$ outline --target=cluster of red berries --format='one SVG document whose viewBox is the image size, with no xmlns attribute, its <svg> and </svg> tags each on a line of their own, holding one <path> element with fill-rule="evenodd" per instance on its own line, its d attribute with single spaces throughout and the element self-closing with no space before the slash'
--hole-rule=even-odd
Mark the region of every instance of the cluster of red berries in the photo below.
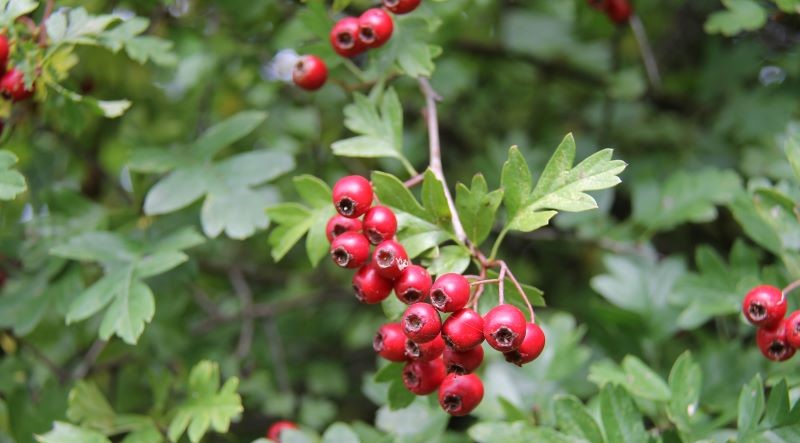
<svg viewBox="0 0 800 443">
<path fill-rule="evenodd" d="M 22 101 L 31 97 L 33 93 L 33 89 L 27 89 L 25 86 L 24 76 L 22 72 L 14 68 L 7 69 L 8 60 L 10 49 L 8 38 L 4 35 L 0 35 L 0 93 L 5 98 L 14 101 Z"/>
<path fill-rule="evenodd" d="M 268 439 L 276 443 L 281 443 L 280 437 L 283 431 L 290 429 L 299 429 L 296 423 L 290 421 L 282 420 L 274 423 L 269 427 L 266 435 Z"/>
<path fill-rule="evenodd" d="M 370 182 L 362 176 L 348 176 L 338 180 L 333 189 L 333 202 L 338 213 L 327 222 L 326 233 L 331 243 L 330 253 L 333 260 L 340 267 L 357 269 L 352 281 L 356 297 L 363 303 L 372 304 L 382 302 L 394 291 L 397 298 L 408 306 L 400 322 L 384 324 L 377 332 L 373 341 L 374 350 L 382 357 L 393 362 L 404 362 L 403 381 L 406 388 L 415 395 L 426 395 L 438 390 L 439 405 L 449 414 L 458 416 L 470 413 L 483 399 L 483 383 L 473 372 L 483 363 L 484 351 L 481 345 L 484 340 L 493 348 L 503 353 L 507 361 L 520 366 L 537 358 L 545 346 L 545 334 L 536 323 L 527 323 L 524 314 L 512 305 L 500 304 L 482 316 L 475 310 L 468 307 L 471 297 L 471 284 L 464 276 L 454 273 L 441 274 L 435 281 L 424 267 L 411 263 L 403 246 L 394 239 L 397 228 L 397 219 L 391 209 L 383 206 L 373 206 L 373 191 Z M 440 313 L 450 314 L 443 322 Z"/>
<path fill-rule="evenodd" d="M 633 13 L 633 9 L 632 6 L 628 0 L 588 0 L 589 5 L 603 12 L 608 16 L 610 20 L 617 24 L 622 24 L 628 22 Z"/>
<path fill-rule="evenodd" d="M 800 310 L 796 310 L 786 317 L 787 303 L 785 295 L 779 288 L 768 285 L 761 285 L 749 290 L 744 299 L 742 309 L 744 315 L 749 322 L 758 328 L 756 337 L 758 346 L 763 355 L 772 361 L 784 361 L 790 359 L 800 347 Z"/>
</svg>

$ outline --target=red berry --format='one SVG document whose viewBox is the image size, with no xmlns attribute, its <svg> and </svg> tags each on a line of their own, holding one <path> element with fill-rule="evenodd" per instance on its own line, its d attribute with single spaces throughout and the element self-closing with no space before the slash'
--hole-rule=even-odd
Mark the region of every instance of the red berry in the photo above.
<svg viewBox="0 0 800 443">
<path fill-rule="evenodd" d="M 753 288 L 745 296 L 742 307 L 743 313 L 748 321 L 754 325 L 764 327 L 774 327 L 785 315 L 787 308 L 787 304 L 786 299 L 779 288 L 768 285 L 761 285 Z"/>
<path fill-rule="evenodd" d="M 25 89 L 24 76 L 22 72 L 16 69 L 12 68 L 0 78 L 0 93 L 2 93 L 3 97 L 16 101 L 21 101 L 27 99 L 33 95 L 33 89 Z"/>
<path fill-rule="evenodd" d="M 445 368 L 442 359 L 436 359 L 429 361 L 416 360 L 406 364 L 403 370 L 403 381 L 406 388 L 411 392 L 417 395 L 426 395 L 435 391 L 440 385 L 445 376 Z"/>
<path fill-rule="evenodd" d="M 344 268 L 357 268 L 362 266 L 369 258 L 370 246 L 368 240 L 362 234 L 355 232 L 347 232 L 335 238 L 331 244 L 330 253 L 332 258 L 337 265 Z"/>
<path fill-rule="evenodd" d="M 606 13 L 613 22 L 617 24 L 622 24 L 628 22 L 633 13 L 633 9 L 629 1 L 630 0 L 607 0 Z"/>
<path fill-rule="evenodd" d="M 484 336 L 488 344 L 500 352 L 509 352 L 517 349 L 524 339 L 526 331 L 526 319 L 522 312 L 517 308 L 511 305 L 506 304 L 502 304 L 490 310 L 484 317 Z"/>
<path fill-rule="evenodd" d="M 403 329 L 406 336 L 415 342 L 419 344 L 428 342 L 434 339 L 440 334 L 441 326 L 441 321 L 438 313 L 431 305 L 424 303 L 416 303 L 409 306 L 404 313 L 402 319 Z"/>
<path fill-rule="evenodd" d="M 440 406 L 449 414 L 455 416 L 461 416 L 469 414 L 481 402 L 484 392 L 483 385 L 479 377 L 474 374 L 459 375 L 452 373 L 447 375 L 440 385 L 438 395 Z"/>
<path fill-rule="evenodd" d="M 340 235 L 346 232 L 359 232 L 362 228 L 362 224 L 359 219 L 349 218 L 336 214 L 330 218 L 326 226 L 326 236 L 330 242 Z"/>
<path fill-rule="evenodd" d="M 758 329 L 756 336 L 758 346 L 764 356 L 773 361 L 783 361 L 787 360 L 793 356 L 796 350 L 789 343 L 787 339 L 787 321 L 783 319 L 775 328 L 769 329 L 762 327 Z"/>
<path fill-rule="evenodd" d="M 404 335 L 402 327 L 399 323 L 390 323 L 382 325 L 373 338 L 373 348 L 379 355 L 387 360 L 394 362 L 403 362 L 409 359 L 405 356 L 407 337 Z"/>
<path fill-rule="evenodd" d="M 0 73 L 4 73 L 6 70 L 10 50 L 9 46 L 9 42 L 6 35 L 0 35 Z"/>
<path fill-rule="evenodd" d="M 524 339 L 520 345 L 516 350 L 508 352 L 504 354 L 507 361 L 516 365 L 521 366 L 534 360 L 541 354 L 545 346 L 546 338 L 542 329 L 536 323 L 528 323 L 526 326 L 526 331 Z"/>
<path fill-rule="evenodd" d="M 405 268 L 397 280 L 395 280 L 394 287 L 395 294 L 403 303 L 410 304 L 423 301 L 427 298 L 432 284 L 432 278 L 425 268 L 418 265 L 411 265 Z"/>
<path fill-rule="evenodd" d="M 788 343 L 795 349 L 800 348 L 800 310 L 796 310 L 789 315 L 786 320 L 786 335 Z"/>
<path fill-rule="evenodd" d="M 364 233 L 372 244 L 376 245 L 384 241 L 393 238 L 397 230 L 397 220 L 393 211 L 385 206 L 374 206 L 367 211 L 363 219 L 363 225 Z"/>
<path fill-rule="evenodd" d="M 410 265 L 406 251 L 399 242 L 392 240 L 387 240 L 380 243 L 376 248 L 373 254 L 373 262 L 380 275 L 386 278 L 394 280 L 400 276 L 405 268 Z"/>
<path fill-rule="evenodd" d="M 454 312 L 461 309 L 467 304 L 470 294 L 470 285 L 466 278 L 459 274 L 453 273 L 447 273 L 438 277 L 431 287 L 431 302 L 436 309 L 443 312 Z"/>
<path fill-rule="evenodd" d="M 440 335 L 437 335 L 434 339 L 425 343 L 419 344 L 408 338 L 405 343 L 405 354 L 409 359 L 418 360 L 429 361 L 440 357 L 444 351 L 445 345 Z"/>
<path fill-rule="evenodd" d="M 380 276 L 370 263 L 361 267 L 354 275 L 352 279 L 352 284 L 357 299 L 361 302 L 367 304 L 375 304 L 380 302 L 387 298 L 392 290 L 392 282 Z"/>
<path fill-rule="evenodd" d="M 443 352 L 443 358 L 447 372 L 461 375 L 473 372 L 481 365 L 484 357 L 484 351 L 482 346 L 476 346 L 465 351 L 457 351 L 447 346 Z"/>
<path fill-rule="evenodd" d="M 307 90 L 316 90 L 322 87 L 327 79 L 328 71 L 324 61 L 315 55 L 306 55 L 299 58 L 295 65 L 292 77 L 295 84 L 301 88 Z"/>
<path fill-rule="evenodd" d="M 412 11 L 418 7 L 422 0 L 383 0 L 383 4 L 385 8 L 396 14 L 403 14 L 408 13 Z"/>
<path fill-rule="evenodd" d="M 484 339 L 483 331 L 484 321 L 478 312 L 471 309 L 461 309 L 453 314 L 445 320 L 442 326 L 442 335 L 444 340 L 448 347 L 458 351 L 464 351 L 476 347 L 482 343 Z"/>
<path fill-rule="evenodd" d="M 372 48 L 376 48 L 382 46 L 391 37 L 393 30 L 393 24 L 391 16 L 385 11 L 379 8 L 372 8 L 364 12 L 358 19 L 359 29 L 358 38 L 365 47 Z"/>
<path fill-rule="evenodd" d="M 371 184 L 366 178 L 355 175 L 343 177 L 335 184 L 332 192 L 333 202 L 339 214 L 349 218 L 356 218 L 367 212 L 367 210 L 371 207 L 373 199 L 373 192 Z"/>
<path fill-rule="evenodd" d="M 294 423 L 290 421 L 279 421 L 272 424 L 269 428 L 267 432 L 267 438 L 277 443 L 281 443 L 280 437 L 281 433 L 285 430 L 290 429 L 298 429 L 298 426 Z"/>
<path fill-rule="evenodd" d="M 353 57 L 363 52 L 366 48 L 359 38 L 359 19 L 352 17 L 345 17 L 337 22 L 333 27 L 329 36 L 332 47 L 338 54 L 344 57 Z"/>
</svg>

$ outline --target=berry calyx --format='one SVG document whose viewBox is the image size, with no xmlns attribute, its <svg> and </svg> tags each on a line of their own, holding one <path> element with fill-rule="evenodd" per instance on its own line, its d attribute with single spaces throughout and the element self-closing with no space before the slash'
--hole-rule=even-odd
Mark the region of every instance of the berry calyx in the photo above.
<svg viewBox="0 0 800 443">
<path fill-rule="evenodd" d="M 282 432 L 288 429 L 298 429 L 298 427 L 294 422 L 284 420 L 273 423 L 268 429 L 267 434 L 267 438 L 277 443 L 281 443 L 280 436 Z"/>
<path fill-rule="evenodd" d="M 4 74 L 0 80 L 0 93 L 4 97 L 16 101 L 22 101 L 31 97 L 33 93 L 33 88 L 26 90 L 23 72 L 13 68 Z"/>
<path fill-rule="evenodd" d="M 500 352 L 509 352 L 517 349 L 524 339 L 526 330 L 526 321 L 522 312 L 517 308 L 511 305 L 506 304 L 502 304 L 490 310 L 484 317 L 484 336 L 488 344 Z"/>
<path fill-rule="evenodd" d="M 746 295 L 743 302 L 742 309 L 744 315 L 748 321 L 754 325 L 767 328 L 776 326 L 783 318 L 787 309 L 787 304 L 786 299 L 780 289 L 776 287 L 768 285 L 759 285 L 750 290 Z"/>
<path fill-rule="evenodd" d="M 464 351 L 476 347 L 482 343 L 484 339 L 483 329 L 484 325 L 484 321 L 478 312 L 471 309 L 461 309 L 453 314 L 445 320 L 442 326 L 442 335 L 447 346 L 457 351 Z"/>
<path fill-rule="evenodd" d="M 482 363 L 484 356 L 484 351 L 482 346 L 477 346 L 465 351 L 457 351 L 449 347 L 445 347 L 443 354 L 443 359 L 447 372 L 462 375 L 470 373 L 477 369 Z"/>
<path fill-rule="evenodd" d="M 334 186 L 332 196 L 334 205 L 339 213 L 343 216 L 350 218 L 355 218 L 365 214 L 372 204 L 373 196 L 373 192 L 371 184 L 366 178 L 356 175 L 352 175 L 341 178 Z"/>
<path fill-rule="evenodd" d="M 545 347 L 546 337 L 541 327 L 534 323 L 527 323 L 525 337 L 520 345 L 516 350 L 508 352 L 504 354 L 506 361 L 521 366 L 534 360 L 539 356 Z"/>
<path fill-rule="evenodd" d="M 398 323 L 388 323 L 380 327 L 373 339 L 373 348 L 379 355 L 387 360 L 394 362 L 403 362 L 409 359 L 405 355 L 406 349 L 406 344 L 407 338 L 403 332 L 402 326 Z"/>
<path fill-rule="evenodd" d="M 789 343 L 787 339 L 787 321 L 783 320 L 774 328 L 766 328 L 762 327 L 758 329 L 756 336 L 757 344 L 763 355 L 769 359 L 775 361 L 783 361 L 787 360 L 793 356 L 796 350 Z"/>
<path fill-rule="evenodd" d="M 446 376 L 439 388 L 439 392 L 438 397 L 440 405 L 444 411 L 453 416 L 461 416 L 469 414 L 481 401 L 483 397 L 484 391 L 483 385 L 479 377 L 474 374 L 459 375 L 452 373 Z"/>
<path fill-rule="evenodd" d="M 424 303 L 416 303 L 409 306 L 404 313 L 401 322 L 405 335 L 416 343 L 419 344 L 428 342 L 434 339 L 439 335 L 441 328 L 441 321 L 438 313 L 431 305 Z"/>
<path fill-rule="evenodd" d="M 408 338 L 405 343 L 405 354 L 409 359 L 416 360 L 429 361 L 440 357 L 445 349 L 445 344 L 440 335 L 437 335 L 433 340 L 419 344 Z"/>
<path fill-rule="evenodd" d="M 299 87 L 306 90 L 316 90 L 322 87 L 327 80 L 328 70 L 323 60 L 314 55 L 306 55 L 299 58 L 295 65 L 292 76 L 293 82 Z"/>
<path fill-rule="evenodd" d="M 373 254 L 373 263 L 379 274 L 385 278 L 393 280 L 401 276 L 403 271 L 410 263 L 405 248 L 399 242 L 392 240 L 387 240 L 380 243 L 376 248 Z"/>
<path fill-rule="evenodd" d="M 411 304 L 423 301 L 428 297 L 432 282 L 432 278 L 425 268 L 418 265 L 410 265 L 403 270 L 399 277 L 395 280 L 394 287 L 395 294 L 400 301 L 407 304 Z"/>
<path fill-rule="evenodd" d="M 362 228 L 362 224 L 359 219 L 349 218 L 343 216 L 339 214 L 336 214 L 329 219 L 326 226 L 326 236 L 330 243 L 337 237 L 346 232 L 359 232 Z"/>
<path fill-rule="evenodd" d="M 440 385 L 445 377 L 445 369 L 443 361 L 439 358 L 429 361 L 424 361 L 418 360 L 407 363 L 404 368 L 402 376 L 405 387 L 411 392 L 417 395 L 426 395 L 435 391 Z"/>
<path fill-rule="evenodd" d="M 358 34 L 358 38 L 361 43 L 368 48 L 376 48 L 381 46 L 388 41 L 392 34 L 393 30 L 393 24 L 391 16 L 381 8 L 372 8 L 364 12 L 358 19 L 359 29 Z"/>
<path fill-rule="evenodd" d="M 445 312 L 454 312 L 463 308 L 469 299 L 470 293 L 470 285 L 466 278 L 459 274 L 453 273 L 446 273 L 438 277 L 431 287 L 431 302 L 434 307 L 440 311 Z"/>
<path fill-rule="evenodd" d="M 796 349 L 800 348 L 800 310 L 796 310 L 789 315 L 786 319 L 786 337 L 788 342 L 792 347 Z"/>
<path fill-rule="evenodd" d="M 421 2 L 421 0 L 383 0 L 383 4 L 385 8 L 392 12 L 396 14 L 405 14 L 410 12 L 417 8 Z"/>
<path fill-rule="evenodd" d="M 359 38 L 359 19 L 352 17 L 345 17 L 338 21 L 331 30 L 329 37 L 332 46 L 335 52 L 344 57 L 353 57 L 362 53 L 366 48 Z"/>
<path fill-rule="evenodd" d="M 384 241 L 393 238 L 397 230 L 397 220 L 393 211 L 385 206 L 374 206 L 367 211 L 363 219 L 363 227 L 364 233 L 372 244 L 376 245 Z"/>
<path fill-rule="evenodd" d="M 362 266 L 369 258 L 370 246 L 368 240 L 362 234 L 355 232 L 346 232 L 335 238 L 331 244 L 330 253 L 333 260 L 338 266 L 345 268 L 357 268 Z"/>
<path fill-rule="evenodd" d="M 359 269 L 354 275 L 352 279 L 352 285 L 357 299 L 361 302 L 367 304 L 375 304 L 381 302 L 389 296 L 392 290 L 392 282 L 380 276 L 375 268 L 370 264 L 366 264 Z"/>
</svg>

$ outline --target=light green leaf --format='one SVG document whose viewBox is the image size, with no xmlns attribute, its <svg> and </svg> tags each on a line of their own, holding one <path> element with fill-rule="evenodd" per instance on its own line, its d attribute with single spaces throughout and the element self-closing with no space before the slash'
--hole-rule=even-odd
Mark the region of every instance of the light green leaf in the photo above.
<svg viewBox="0 0 800 443">
<path fill-rule="evenodd" d="M 197 156 L 199 161 L 206 161 L 210 159 L 220 150 L 239 140 L 249 134 L 267 118 L 267 114 L 260 111 L 243 111 L 211 127 L 203 133 L 199 139 L 193 144 L 192 149 L 193 154 Z"/>
<path fill-rule="evenodd" d="M 130 272 L 128 268 L 119 268 L 107 274 L 83 292 L 71 303 L 66 316 L 66 322 L 69 324 L 83 320 L 93 315 L 101 310 L 113 300 L 116 295 L 129 283 L 126 275 Z"/>
<path fill-rule="evenodd" d="M 637 357 L 632 355 L 627 355 L 622 362 L 622 366 L 625 371 L 629 389 L 632 393 L 638 397 L 656 401 L 668 401 L 671 397 L 671 392 L 666 382 L 656 373 Z"/>
<path fill-rule="evenodd" d="M 424 174 L 421 196 L 424 207 L 429 214 L 433 217 L 438 225 L 448 227 L 451 225 L 451 214 L 445 193 L 444 186 L 440 180 L 438 180 L 432 170 L 428 169 Z"/>
<path fill-rule="evenodd" d="M 623 387 L 607 383 L 600 392 L 600 414 L 605 433 L 606 441 L 618 443 L 639 443 L 648 441 L 648 435 L 644 428 L 641 416 L 637 409 L 635 404 Z"/>
<path fill-rule="evenodd" d="M 331 207 L 332 203 L 332 192 L 330 187 L 322 180 L 314 176 L 305 174 L 293 178 L 294 185 L 298 193 L 305 202 L 315 208 Z"/>
<path fill-rule="evenodd" d="M 345 423 L 337 422 L 330 426 L 325 432 L 322 437 L 322 443 L 361 443 L 357 434 Z"/>
<path fill-rule="evenodd" d="M 762 28 L 766 22 L 767 16 L 766 10 L 756 2 L 752 0 L 721 0 L 726 9 L 712 13 L 705 23 L 704 27 L 706 32 L 710 34 L 718 33 L 728 36 L 732 36 L 744 31 L 753 31 Z"/>
<path fill-rule="evenodd" d="M 764 419 L 760 425 L 770 428 L 784 426 L 790 424 L 791 407 L 788 389 L 786 379 L 782 379 L 772 387 L 766 405 L 766 409 Z"/>
<path fill-rule="evenodd" d="M 18 161 L 16 156 L 9 151 L 4 150 L 0 150 L 0 200 L 11 200 L 27 189 L 27 185 L 24 176 L 16 170 L 9 169 Z"/>
<path fill-rule="evenodd" d="M 580 401 L 575 397 L 570 395 L 558 397 L 555 403 L 555 414 L 558 427 L 564 432 L 570 435 L 586 439 L 589 443 L 603 443 L 604 441 L 601 429 L 595 420 Z"/>
<path fill-rule="evenodd" d="M 268 240 L 272 249 L 271 254 L 274 260 L 278 261 L 284 257 L 289 251 L 306 233 L 317 220 L 312 216 L 313 212 L 302 206 L 297 204 L 281 204 L 266 209 L 266 213 L 280 226 L 275 227 L 270 234 Z"/>
<path fill-rule="evenodd" d="M 97 432 L 59 421 L 53 423 L 53 429 L 46 434 L 34 436 L 39 443 L 112 443 L 105 436 Z"/>
<path fill-rule="evenodd" d="M 180 265 L 188 260 L 188 256 L 182 252 L 174 250 L 165 250 L 147 256 L 138 261 L 135 268 L 135 278 L 146 278 L 164 273 Z"/>
<path fill-rule="evenodd" d="M 67 242 L 51 249 L 51 254 L 62 257 L 82 261 L 97 261 L 107 263 L 126 263 L 132 261 L 136 256 L 131 245 L 127 241 L 117 234 L 109 232 L 96 231 L 94 232 L 88 232 L 72 238 Z"/>
<path fill-rule="evenodd" d="M 201 210 L 201 217 L 204 233 L 210 238 L 214 238 L 224 231 L 229 238 L 241 240 L 251 236 L 258 230 L 267 228 L 269 224 L 269 219 L 265 211 L 266 208 L 280 200 L 277 190 L 269 185 L 259 189 L 239 188 L 224 194 L 217 194 L 213 191 L 207 195 Z"/>
<path fill-rule="evenodd" d="M 145 324 L 151 321 L 155 312 L 155 300 L 149 287 L 140 281 L 130 280 L 122 284 L 119 291 L 108 308 L 100 325 L 99 334 L 100 338 L 107 340 L 114 333 L 129 344 L 135 344 L 144 330 Z"/>
<path fill-rule="evenodd" d="M 389 387 L 387 401 L 388 399 L 388 405 L 390 409 L 395 410 L 406 408 L 415 400 L 415 395 L 408 390 L 401 379 L 397 379 L 392 381 Z"/>
<path fill-rule="evenodd" d="M 408 213 L 420 219 L 435 223 L 435 218 L 419 204 L 411 192 L 404 186 L 402 181 L 390 174 L 378 171 L 374 171 L 371 176 L 371 181 L 375 192 L 381 203 L 394 209 Z"/>
<path fill-rule="evenodd" d="M 39 3 L 31 0 L 2 0 L 0 3 L 0 26 L 7 27 L 13 24 L 18 17 L 25 15 L 37 9 Z"/>
<path fill-rule="evenodd" d="M 428 77 L 432 75 L 435 68 L 433 58 L 441 53 L 441 48 L 419 40 L 413 40 L 402 47 L 397 57 L 397 61 L 399 66 L 408 76 L 416 78 L 421 76 Z"/>
<path fill-rule="evenodd" d="M 468 237 L 472 243 L 478 246 L 483 243 L 491 232 L 495 220 L 496 214 L 503 197 L 503 188 L 488 193 L 488 186 L 482 174 L 478 173 L 472 178 L 471 189 L 460 183 L 456 185 L 456 194 L 455 203 L 460 219 Z"/>
<path fill-rule="evenodd" d="M 482 422 L 471 426 L 468 430 L 468 434 L 470 438 L 479 443 L 522 443 L 538 441 L 544 441 L 549 442 L 552 440 L 538 440 L 533 428 L 530 424 L 523 422 L 506 423 L 500 422 Z"/>
<path fill-rule="evenodd" d="M 139 148 L 131 151 L 127 166 L 134 171 L 148 173 L 164 173 L 183 164 L 183 156 L 177 151 L 158 148 Z"/>
<path fill-rule="evenodd" d="M 509 151 L 508 159 L 503 166 L 501 176 L 501 184 L 504 191 L 503 198 L 503 203 L 510 219 L 517 215 L 522 208 L 526 205 L 529 199 L 531 191 L 531 174 L 526 161 L 516 146 L 512 146 Z"/>
<path fill-rule="evenodd" d="M 259 185 L 276 178 L 294 169 L 295 165 L 294 158 L 285 153 L 266 150 L 257 150 L 232 156 L 215 164 L 212 174 L 218 175 L 219 179 L 224 185 L 225 190 L 235 190 Z M 222 191 L 218 185 L 210 188 L 209 192 Z"/>
<path fill-rule="evenodd" d="M 737 426 L 740 438 L 755 429 L 764 411 L 765 405 L 763 386 L 762 380 L 760 374 L 756 374 L 746 385 L 742 386 L 739 397 L 738 404 L 738 411 Z"/>
<path fill-rule="evenodd" d="M 192 166 L 184 168 L 176 169 L 158 182 L 148 191 L 144 204 L 144 212 L 149 215 L 155 215 L 169 213 L 187 206 L 207 193 L 208 169 L 204 166 Z"/>
<path fill-rule="evenodd" d="M 93 383 L 82 381 L 78 381 L 74 388 L 69 391 L 67 415 L 70 421 L 78 423 L 82 426 L 108 434 L 112 433 L 116 416 L 114 411 L 99 388 Z"/>
<path fill-rule="evenodd" d="M 390 142 L 385 139 L 371 136 L 356 136 L 335 142 L 330 146 L 335 155 L 347 157 L 373 158 L 382 157 L 400 157 L 399 153 Z"/>
<path fill-rule="evenodd" d="M 670 418 L 682 432 L 690 432 L 693 421 L 697 418 L 698 414 L 700 392 L 702 387 L 702 372 L 700 366 L 694 361 L 690 352 L 686 350 L 676 361 L 672 368 L 668 380 L 671 392 L 671 399 L 668 406 L 667 412 Z"/>
<path fill-rule="evenodd" d="M 427 269 L 430 274 L 434 276 L 446 273 L 454 273 L 461 274 L 466 270 L 470 263 L 471 256 L 468 249 L 459 245 L 448 245 L 440 248 L 438 255 L 434 256 L 430 264 Z"/>
</svg>

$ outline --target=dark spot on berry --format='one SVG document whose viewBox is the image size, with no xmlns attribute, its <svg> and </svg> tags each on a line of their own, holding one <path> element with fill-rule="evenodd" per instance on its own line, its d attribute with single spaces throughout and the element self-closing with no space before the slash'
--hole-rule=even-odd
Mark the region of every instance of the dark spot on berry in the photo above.
<svg viewBox="0 0 800 443">
<path fill-rule="evenodd" d="M 414 314 L 409 314 L 405 319 L 404 324 L 405 330 L 412 332 L 418 332 L 422 327 L 422 319 L 418 315 Z"/>
<path fill-rule="evenodd" d="M 467 374 L 467 372 L 463 366 L 459 364 L 455 363 L 450 363 L 447 367 L 447 372 L 450 373 L 454 373 L 458 375 L 463 375 Z"/>
<path fill-rule="evenodd" d="M 335 225 L 332 231 L 334 238 L 348 231 L 347 230 L 344 226 L 343 226 L 339 224 Z"/>
<path fill-rule="evenodd" d="M 382 334 L 380 332 L 376 333 L 373 339 L 373 349 L 377 352 L 381 352 L 383 349 L 383 342 L 384 338 Z"/>
<path fill-rule="evenodd" d="M 373 42 L 374 40 L 375 42 L 375 34 L 372 28 L 368 27 L 362 27 L 360 30 L 360 38 L 363 42 L 368 44 Z"/>
<path fill-rule="evenodd" d="M 383 2 L 385 6 L 390 7 L 390 8 L 393 7 L 397 6 L 399 4 L 399 0 L 384 0 Z"/>
<path fill-rule="evenodd" d="M 340 247 L 335 249 L 331 252 L 332 257 L 336 264 L 342 267 L 346 267 L 350 262 L 351 258 L 350 254 L 344 248 Z"/>
<path fill-rule="evenodd" d="M 384 240 L 384 236 L 375 230 L 373 229 L 368 229 L 365 234 L 369 240 L 372 244 L 377 244 L 383 241 Z"/>
<path fill-rule="evenodd" d="M 516 351 L 511 351 L 504 354 L 505 358 L 506 361 L 521 367 L 522 365 L 522 356 L 519 352 L 515 350 Z"/>
<path fill-rule="evenodd" d="M 350 34 L 345 32 L 340 32 L 342 33 L 337 34 L 336 39 L 340 47 L 344 49 L 348 49 L 352 48 L 354 44 L 354 40 Z"/>
<path fill-rule="evenodd" d="M 448 298 L 444 291 L 440 289 L 435 289 L 431 294 L 431 304 L 435 307 L 439 309 L 444 309 L 444 308 L 448 301 Z"/>
<path fill-rule="evenodd" d="M 407 386 L 411 387 L 415 387 L 419 385 L 420 381 L 418 377 L 416 375 L 412 370 L 407 369 L 403 371 L 403 376 L 404 382 Z"/>
<path fill-rule="evenodd" d="M 339 211 L 342 215 L 349 216 L 355 213 L 356 205 L 354 201 L 348 198 L 344 198 L 339 201 L 337 206 Z M 346 33 L 342 35 L 347 35 Z M 348 37 L 349 39 L 349 34 Z"/>
<path fill-rule="evenodd" d="M 455 345 L 451 338 L 449 336 L 442 334 L 442 338 L 446 345 L 447 346 L 451 348 L 455 348 Z"/>
<path fill-rule="evenodd" d="M 416 290 L 417 289 L 410 288 L 412 289 L 407 289 L 402 295 L 403 298 L 409 303 L 414 303 L 418 301 L 422 298 L 422 294 L 421 292 Z"/>
<path fill-rule="evenodd" d="M 418 358 L 420 355 L 420 351 L 419 347 L 416 343 L 409 339 L 405 342 L 405 354 L 410 358 Z"/>
<path fill-rule="evenodd" d="M 752 320 L 757 321 L 763 320 L 767 315 L 767 310 L 761 303 L 754 302 L 749 305 L 748 312 Z"/>
<path fill-rule="evenodd" d="M 442 403 L 445 410 L 449 412 L 456 412 L 461 409 L 461 403 L 462 405 L 461 397 L 457 395 L 451 394 L 447 394 Z"/>
<path fill-rule="evenodd" d="M 359 286 L 357 285 L 353 285 L 353 288 L 355 292 L 355 297 L 360 301 L 364 301 L 365 297 L 363 292 Z"/>
<path fill-rule="evenodd" d="M 509 328 L 505 326 L 501 326 L 493 335 L 498 345 L 502 347 L 508 347 L 512 346 L 513 342 L 517 335 Z"/>
<path fill-rule="evenodd" d="M 377 264 L 382 268 L 387 268 L 391 266 L 394 261 L 394 254 L 392 251 L 384 249 L 379 249 L 377 255 Z"/>
<path fill-rule="evenodd" d="M 773 341 L 770 345 L 768 349 L 768 353 L 776 359 L 782 359 L 788 351 L 789 349 L 786 344 L 780 341 Z"/>
</svg>

